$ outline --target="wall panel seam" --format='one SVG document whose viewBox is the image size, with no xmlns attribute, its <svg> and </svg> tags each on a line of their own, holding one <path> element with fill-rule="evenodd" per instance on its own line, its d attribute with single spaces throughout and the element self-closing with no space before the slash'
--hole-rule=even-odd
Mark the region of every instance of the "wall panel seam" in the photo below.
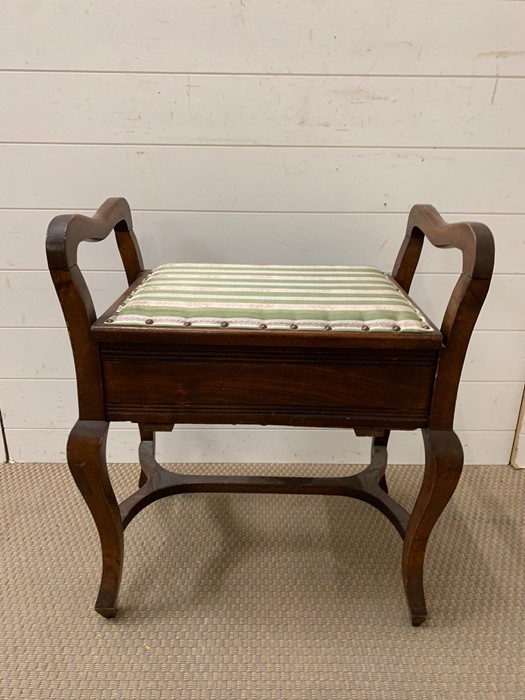
<svg viewBox="0 0 525 700">
<path fill-rule="evenodd" d="M 433 74 L 389 73 L 368 73 L 352 72 L 348 73 L 334 72 L 288 72 L 284 71 L 274 72 L 245 72 L 233 71 L 229 72 L 197 71 L 188 70 L 184 71 L 121 70 L 79 69 L 14 68 L 0 68 L 0 73 L 27 74 L 58 74 L 119 75 L 126 76 L 130 75 L 145 76 L 151 75 L 172 76 L 239 77 L 264 77 L 291 78 L 295 77 L 316 78 L 341 78 L 422 79 L 461 79 L 484 80 L 497 78 L 501 79 L 523 80 L 525 75 L 507 74 L 500 72 L 481 74 L 449 73 Z"/>
</svg>

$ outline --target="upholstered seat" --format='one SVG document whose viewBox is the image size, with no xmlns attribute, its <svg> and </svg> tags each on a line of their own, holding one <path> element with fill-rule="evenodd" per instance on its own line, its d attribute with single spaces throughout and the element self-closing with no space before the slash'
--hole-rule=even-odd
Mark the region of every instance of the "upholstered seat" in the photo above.
<svg viewBox="0 0 525 700">
<path fill-rule="evenodd" d="M 318 331 L 359 331 L 428 332 L 432 329 L 431 323 L 392 279 L 380 270 L 372 267 L 323 266 L 228 265 L 218 264 L 165 264 L 154 269 L 105 322 L 123 326 L 140 326 L 153 325 L 166 327 L 223 328 Z"/>
</svg>

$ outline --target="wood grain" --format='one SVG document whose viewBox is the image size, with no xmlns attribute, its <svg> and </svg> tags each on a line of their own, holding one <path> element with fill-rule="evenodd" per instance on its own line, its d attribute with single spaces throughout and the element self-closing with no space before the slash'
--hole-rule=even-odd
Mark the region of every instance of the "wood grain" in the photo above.
<svg viewBox="0 0 525 700">
<path fill-rule="evenodd" d="M 153 0 L 146 5 L 138 1 L 117 0 L 107 7 L 91 0 L 83 5 L 69 5 L 60 0 L 49 0 L 43 4 L 6 3 L 0 33 L 0 63 L 6 68 L 18 69 L 63 70 L 223 72 L 414 75 L 525 75 L 522 34 L 525 18 L 523 3 L 503 0 L 490 1 L 448 0 L 383 0 L 371 3 L 366 0 L 331 0 L 329 4 L 291 0 L 268 0 L 264 3 L 210 3 L 206 0 L 186 0 L 168 5 L 161 0 Z"/>
<path fill-rule="evenodd" d="M 2 205 L 14 208 L 41 207 L 59 211 L 92 209 L 118 186 L 138 208 L 154 210 L 332 212 L 406 212 L 412 203 L 432 201 L 439 210 L 460 212 L 523 213 L 522 174 L 525 170 L 525 150 L 398 149 L 270 147 L 191 147 L 44 145 L 0 145 Z"/>
<path fill-rule="evenodd" d="M 0 73 L 0 93 L 3 97 L 2 141 L 45 143 L 196 145 L 252 145 L 365 147 L 449 147 L 462 148 L 485 147 L 511 148 L 525 141 L 525 124 L 514 115 L 525 110 L 525 80 L 499 78 L 495 95 L 493 78 L 380 77 L 198 75 L 159 74 L 75 73 Z M 37 111 L 39 116 L 38 122 L 32 117 Z"/>
</svg>

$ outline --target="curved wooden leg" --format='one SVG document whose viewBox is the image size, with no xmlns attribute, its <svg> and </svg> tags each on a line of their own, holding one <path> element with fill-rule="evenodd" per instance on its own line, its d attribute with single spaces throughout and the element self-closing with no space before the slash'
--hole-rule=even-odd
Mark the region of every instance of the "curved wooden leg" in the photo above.
<svg viewBox="0 0 525 700">
<path fill-rule="evenodd" d="M 455 490 L 461 474 L 463 463 L 463 452 L 461 444 L 454 431 L 439 431 L 422 429 L 425 448 L 426 461 L 423 482 L 413 510 L 410 516 L 404 542 L 402 565 L 403 580 L 413 626 L 418 626 L 424 622 L 427 616 L 423 584 L 423 572 L 425 552 L 431 531 Z"/>
<path fill-rule="evenodd" d="M 155 432 L 147 428 L 141 424 L 139 424 L 139 428 L 141 441 L 147 441 L 153 443 L 153 457 L 155 453 Z M 148 478 L 148 474 L 144 470 L 141 464 L 141 471 L 139 479 L 139 489 L 147 482 Z M 140 459 L 140 452 L 139 454 L 139 461 Z"/>
<path fill-rule="evenodd" d="M 102 575 L 99 593 L 95 605 L 95 610 L 104 617 L 115 617 L 117 609 L 117 600 L 123 565 L 123 526 L 118 505 L 108 476 L 105 453 L 107 435 L 109 424 L 104 421 L 77 421 L 69 436 L 67 451 L 67 456 L 69 467 L 77 486 L 90 510 L 98 531 L 102 550 Z"/>
<path fill-rule="evenodd" d="M 387 447 L 390 434 L 390 430 L 385 430 L 383 435 L 374 437 L 372 441 L 371 456 L 372 461 L 377 447 Z M 383 491 L 388 494 L 389 492 L 386 478 L 386 474 L 384 471 L 378 482 Z M 385 463 L 385 471 L 387 465 Z"/>
</svg>

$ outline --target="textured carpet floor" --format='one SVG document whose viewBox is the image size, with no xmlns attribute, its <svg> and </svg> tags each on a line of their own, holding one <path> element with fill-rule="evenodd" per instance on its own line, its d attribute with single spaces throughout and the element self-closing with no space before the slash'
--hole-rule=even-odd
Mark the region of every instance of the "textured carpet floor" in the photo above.
<svg viewBox="0 0 525 700">
<path fill-rule="evenodd" d="M 431 617 L 421 629 L 410 627 L 400 576 L 401 539 L 380 513 L 357 501 L 315 496 L 186 494 L 155 503 L 138 516 L 126 531 L 126 557 L 118 618 L 107 622 L 92 610 L 99 579 L 98 539 L 88 513 L 64 464 L 2 465 L 1 470 L 2 623 L 0 685 L 1 700 L 126 699 L 362 699 L 371 700 L 525 698 L 525 473 L 506 467 L 467 467 L 456 494 L 433 533 L 426 564 L 426 588 Z M 203 465 L 199 469 L 208 473 L 343 474 L 343 467 L 304 465 Z M 391 493 L 408 508 L 416 495 L 422 469 L 392 466 L 389 471 Z M 132 491 L 139 475 L 137 466 L 113 465 L 110 473 L 120 497 Z"/>
</svg>

